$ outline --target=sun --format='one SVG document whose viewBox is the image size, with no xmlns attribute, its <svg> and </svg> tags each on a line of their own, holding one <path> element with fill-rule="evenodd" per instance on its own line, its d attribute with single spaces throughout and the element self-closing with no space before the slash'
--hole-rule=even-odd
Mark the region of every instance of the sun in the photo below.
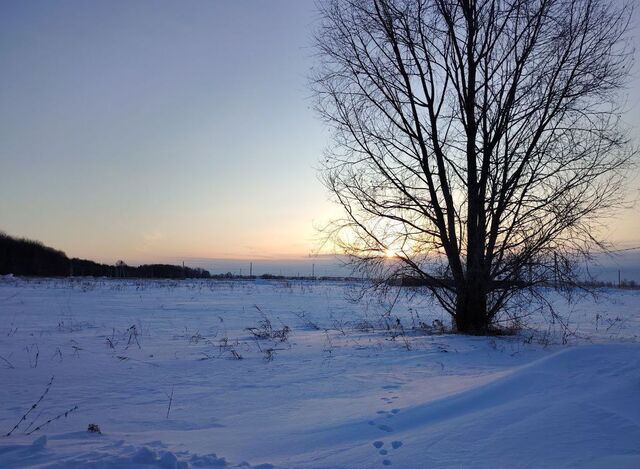
<svg viewBox="0 0 640 469">
<path fill-rule="evenodd" d="M 393 258 L 398 257 L 398 252 L 390 248 L 387 248 L 384 253 L 384 257 L 389 258 Z"/>
</svg>

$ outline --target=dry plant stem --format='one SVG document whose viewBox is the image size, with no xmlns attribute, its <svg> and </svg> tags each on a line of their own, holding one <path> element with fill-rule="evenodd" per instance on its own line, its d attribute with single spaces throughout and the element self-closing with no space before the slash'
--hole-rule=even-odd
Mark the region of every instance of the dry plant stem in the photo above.
<svg viewBox="0 0 640 469">
<path fill-rule="evenodd" d="M 28 432 L 29 430 L 35 423 L 40 417 L 43 414 L 44 410 L 41 410 L 31 421 L 27 427 L 23 430 L 23 433 Z"/>
<path fill-rule="evenodd" d="M 172 404 L 174 392 L 174 388 L 172 385 L 172 389 L 170 395 L 166 395 L 169 399 L 168 407 L 166 415 L 166 419 L 168 419 Z"/>
<path fill-rule="evenodd" d="M 29 409 L 15 425 L 5 436 L 8 437 L 12 435 L 18 428 L 21 423 L 27 420 L 27 418 L 38 406 L 44 399 L 48 393 L 52 385 L 55 376 L 52 376 L 45 389 L 43 393 L 39 398 Z"/>
<path fill-rule="evenodd" d="M 49 419 L 41 425 L 35 428 L 29 432 L 24 434 L 26 435 L 30 435 L 37 431 L 38 431 L 47 426 L 54 421 L 58 420 L 63 417 L 65 417 L 65 418 L 71 413 L 79 409 L 77 405 L 68 410 L 54 417 Z"/>
<path fill-rule="evenodd" d="M 15 369 L 15 366 L 7 359 L 1 356 L 0 355 L 0 360 L 2 360 L 9 369 Z"/>
</svg>

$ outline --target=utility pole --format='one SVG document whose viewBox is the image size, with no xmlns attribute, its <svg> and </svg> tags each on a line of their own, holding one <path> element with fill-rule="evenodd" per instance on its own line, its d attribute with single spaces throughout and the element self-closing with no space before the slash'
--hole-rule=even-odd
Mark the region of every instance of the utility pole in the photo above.
<svg viewBox="0 0 640 469">
<path fill-rule="evenodd" d="M 618 269 L 618 288 L 621 288 L 621 271 L 622 270 Z"/>
<path fill-rule="evenodd" d="M 253 273 L 252 275 L 252 262 L 250 262 L 250 272 L 249 276 L 252 277 Z"/>
<path fill-rule="evenodd" d="M 316 279 L 315 278 L 315 263 L 313 263 L 312 266 L 312 278 Z"/>
</svg>

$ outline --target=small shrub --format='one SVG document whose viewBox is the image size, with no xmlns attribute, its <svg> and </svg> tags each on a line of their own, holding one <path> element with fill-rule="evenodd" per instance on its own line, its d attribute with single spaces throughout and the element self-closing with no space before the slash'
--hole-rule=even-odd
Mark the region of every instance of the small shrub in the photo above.
<svg viewBox="0 0 640 469">
<path fill-rule="evenodd" d="M 98 425 L 96 424 L 89 424 L 88 427 L 87 431 L 90 433 L 102 434 L 102 433 Z"/>
</svg>

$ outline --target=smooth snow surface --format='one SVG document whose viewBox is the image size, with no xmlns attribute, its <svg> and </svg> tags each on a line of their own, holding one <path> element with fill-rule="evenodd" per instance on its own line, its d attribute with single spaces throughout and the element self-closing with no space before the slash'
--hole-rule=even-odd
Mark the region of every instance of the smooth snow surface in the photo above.
<svg viewBox="0 0 640 469">
<path fill-rule="evenodd" d="M 640 291 L 605 291 L 600 298 L 584 297 L 569 306 L 551 291 L 546 296 L 569 321 L 569 334 L 537 317 L 530 318 L 531 328 L 513 337 L 489 338 L 410 333 L 411 325 L 447 319 L 438 307 L 418 295 L 389 304 L 369 295 L 353 303 L 359 287 L 342 283 L 68 280 L 30 280 L 0 278 L 0 433 L 12 435 L 0 438 L 0 468 L 154 468 L 217 467 L 290 468 L 573 467 L 640 468 Z M 393 340 L 380 329 L 396 324 L 396 316 L 406 331 Z M 86 432 L 89 424 L 99 425 L 102 434 Z M 255 337 L 270 329 L 272 339 Z"/>
</svg>

